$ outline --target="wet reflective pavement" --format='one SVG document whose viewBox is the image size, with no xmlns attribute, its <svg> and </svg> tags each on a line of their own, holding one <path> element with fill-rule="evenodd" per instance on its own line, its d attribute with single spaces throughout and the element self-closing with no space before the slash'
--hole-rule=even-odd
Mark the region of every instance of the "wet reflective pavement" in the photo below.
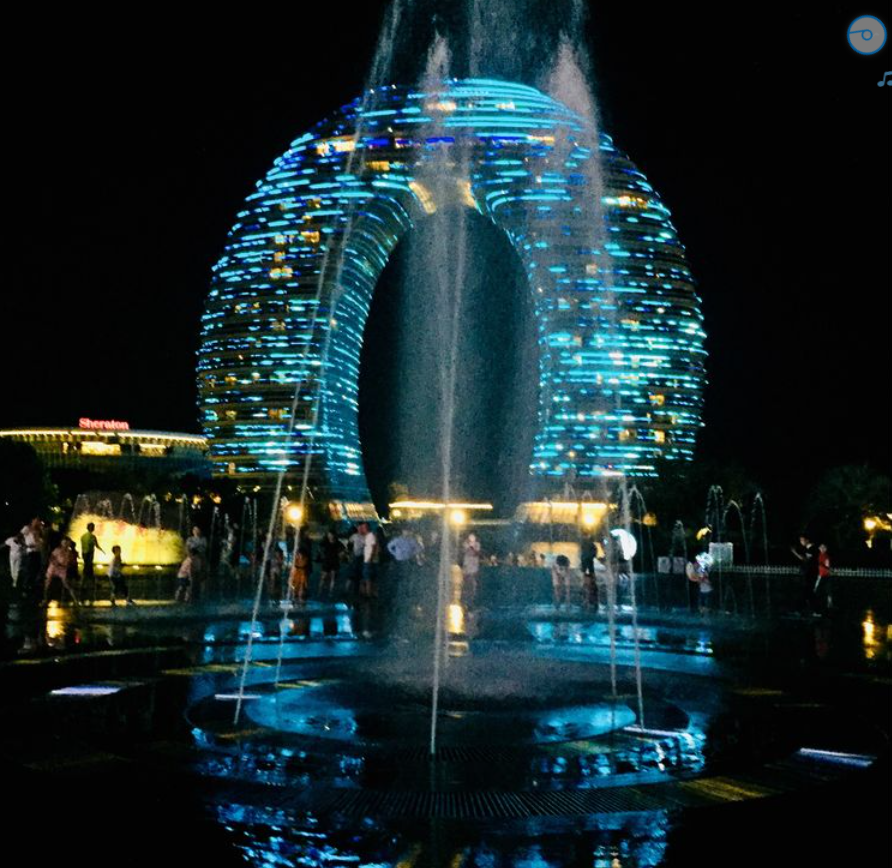
<svg viewBox="0 0 892 868">
<path fill-rule="evenodd" d="M 410 623 L 402 629 L 343 607 L 309 607 L 284 619 L 270 609 L 256 626 L 244 716 L 233 724 L 234 697 L 251 623 L 242 607 L 146 607 L 79 613 L 50 608 L 34 651 L 0 664 L 4 777 L 14 794 L 15 837 L 35 841 L 47 822 L 37 805 L 63 803 L 46 827 L 85 839 L 96 864 L 118 864 L 124 847 L 129 861 L 182 863 L 198 856 L 227 865 L 573 865 L 618 866 L 711 864 L 732 854 L 768 865 L 794 858 L 829 865 L 853 852 L 883 853 L 888 795 L 889 629 L 873 612 L 843 623 L 790 618 L 759 625 L 644 613 L 640 630 L 645 726 L 637 720 L 631 623 L 621 612 L 618 625 L 618 698 L 611 699 L 607 623 L 580 610 L 519 607 L 467 617 L 467 634 L 453 649 L 442 709 L 444 740 L 434 762 L 424 751 L 429 638 Z"/>
</svg>

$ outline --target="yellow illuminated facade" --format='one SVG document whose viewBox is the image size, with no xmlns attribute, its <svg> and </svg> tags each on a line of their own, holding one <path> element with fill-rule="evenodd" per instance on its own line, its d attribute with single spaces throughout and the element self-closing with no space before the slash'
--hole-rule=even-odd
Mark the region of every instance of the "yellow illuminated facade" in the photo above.
<svg viewBox="0 0 892 868">
<path fill-rule="evenodd" d="M 582 525 L 585 529 L 594 529 L 600 524 L 609 507 L 606 503 L 594 501 L 541 501 L 521 504 L 516 511 L 515 519 L 521 522 L 539 524 Z"/>
<path fill-rule="evenodd" d="M 95 534 L 105 552 L 96 551 L 96 564 L 106 565 L 110 562 L 112 545 L 120 545 L 124 564 L 132 566 L 171 566 L 181 563 L 185 556 L 184 541 L 177 531 L 145 526 L 119 519 L 110 519 L 102 515 L 85 512 L 76 516 L 66 532 L 78 544 L 89 523 L 95 524 Z"/>
<path fill-rule="evenodd" d="M 449 519 L 452 524 L 458 526 L 466 524 L 469 520 L 469 513 L 480 512 L 487 513 L 493 511 L 493 504 L 485 502 L 451 502 L 447 504 L 441 501 L 427 500 L 402 500 L 389 504 L 390 514 L 393 519 L 404 521 L 409 520 L 416 520 L 429 515 L 442 514 L 444 510 L 449 510 Z"/>
</svg>

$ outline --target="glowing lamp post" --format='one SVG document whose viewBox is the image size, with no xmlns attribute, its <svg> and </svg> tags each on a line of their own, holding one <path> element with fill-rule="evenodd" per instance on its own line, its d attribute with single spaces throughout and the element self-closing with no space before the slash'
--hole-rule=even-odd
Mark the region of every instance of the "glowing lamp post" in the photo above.
<svg viewBox="0 0 892 868">
<path fill-rule="evenodd" d="M 303 517 L 303 508 L 298 502 L 288 502 L 284 508 L 284 516 L 287 522 L 297 528 L 302 523 Z"/>
</svg>

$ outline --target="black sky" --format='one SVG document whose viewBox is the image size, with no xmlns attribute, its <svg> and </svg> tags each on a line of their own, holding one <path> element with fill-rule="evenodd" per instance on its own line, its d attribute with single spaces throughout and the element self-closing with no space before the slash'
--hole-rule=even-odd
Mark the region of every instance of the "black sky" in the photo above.
<svg viewBox="0 0 892 868">
<path fill-rule="evenodd" d="M 686 12 L 679 4 L 592 4 L 590 39 L 604 124 L 652 181 L 672 211 L 703 297 L 710 357 L 702 455 L 739 461 L 764 478 L 792 474 L 796 485 L 834 464 L 866 461 L 890 471 L 890 102 L 892 90 L 876 84 L 892 63 L 892 39 L 876 57 L 857 56 L 846 43 L 846 28 L 857 15 L 873 13 L 892 26 L 889 0 L 868 8 L 860 4 L 749 4 Z M 283 11 L 268 6 L 191 25 L 152 17 L 111 30 L 107 16 L 90 20 L 90 12 L 45 23 L 33 15 L 20 30 L 23 60 L 11 63 L 12 98 L 8 134 L 17 147 L 9 167 L 8 247 L 0 367 L 6 383 L 0 426 L 73 424 L 80 415 L 128 419 L 134 427 L 197 431 L 193 372 L 200 314 L 212 266 L 244 197 L 292 139 L 360 91 L 384 4 L 294 5 Z"/>
</svg>

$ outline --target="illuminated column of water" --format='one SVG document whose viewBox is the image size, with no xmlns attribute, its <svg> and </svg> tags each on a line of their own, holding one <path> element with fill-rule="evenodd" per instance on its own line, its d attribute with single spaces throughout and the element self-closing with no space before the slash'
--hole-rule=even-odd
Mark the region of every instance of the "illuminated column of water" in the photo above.
<svg viewBox="0 0 892 868">
<path fill-rule="evenodd" d="M 281 675 L 285 641 L 285 627 L 293 602 L 293 588 L 289 577 L 286 586 L 286 593 L 279 625 L 279 644 L 274 681 L 274 686 L 278 688 Z M 303 530 L 303 512 L 300 513 L 299 522 L 295 528 L 291 560 L 292 568 L 296 562 Z"/>
<path fill-rule="evenodd" d="M 352 138 L 353 142 L 346 168 L 347 175 L 354 172 L 354 160 L 358 156 L 361 165 L 365 158 L 365 150 L 355 148 L 364 133 L 363 119 L 375 92 L 375 87 L 389 76 L 395 34 L 403 5 L 402 0 L 395 0 L 390 8 L 387 20 L 379 35 L 378 43 Z M 240 678 L 234 721 L 238 724 L 242 705 L 247 674 L 253 650 L 253 637 L 258 619 L 264 580 L 286 473 L 289 467 L 285 463 L 277 475 L 268 530 L 255 592 L 250 631 Z M 310 324 L 310 334 L 316 334 L 321 298 L 330 279 L 337 287 L 344 262 L 344 256 L 355 220 L 356 208 L 355 203 L 350 211 L 342 239 L 332 241 L 326 245 L 319 271 Z M 322 391 L 317 380 L 312 411 L 314 422 L 303 471 L 300 495 L 300 509 L 305 514 L 308 480 L 312 459 Z M 294 435 L 298 404 L 305 381 L 298 375 L 288 418 L 286 443 L 290 443 Z M 311 340 L 304 343 L 297 368 L 309 380 L 306 363 L 313 349 Z M 323 371 L 328 362 L 331 328 L 326 328 L 322 364 Z M 332 276 L 329 264 L 335 245 L 335 270 Z M 275 679 L 277 685 L 281 664 L 281 650 Z"/>
<path fill-rule="evenodd" d="M 642 676 L 640 653 L 640 642 L 638 628 L 636 589 L 636 580 L 634 568 L 634 553 L 630 552 L 628 556 L 633 638 L 636 690 L 638 706 L 638 726 L 643 729 L 645 725 L 644 712 Z M 631 528 L 631 513 L 630 496 L 627 478 L 623 475 L 621 484 L 623 523 L 626 532 L 632 539 Z M 627 557 L 624 551 L 623 558 Z"/>
<path fill-rule="evenodd" d="M 610 668 L 611 696 L 615 703 L 617 695 L 616 648 L 616 624 L 615 620 L 616 598 L 616 588 L 617 578 L 612 555 L 613 539 L 608 510 L 604 518 L 605 539 L 606 591 L 606 599 L 608 622 L 608 631 L 610 650 L 609 662 Z"/>
<path fill-rule="evenodd" d="M 432 758 L 437 754 L 437 722 L 441 673 L 444 661 L 446 640 L 445 617 L 451 588 L 452 538 L 448 505 L 452 500 L 452 468 L 459 330 L 463 285 L 466 277 L 467 237 L 468 228 L 463 211 L 459 210 L 442 221 L 423 273 L 432 275 L 436 281 L 439 320 L 445 325 L 444 340 L 439 347 L 441 458 L 441 499 L 444 504 L 442 526 L 434 643 L 429 751 Z M 455 155 L 447 156 L 438 151 L 434 153 L 426 171 L 426 179 L 440 204 L 450 206 L 457 175 L 460 180 L 468 178 L 467 151 L 459 151 L 460 166 L 451 165 Z M 450 54 L 446 41 L 438 36 L 431 47 L 422 85 L 427 92 L 436 92 L 448 78 Z M 430 133 L 437 135 L 437 122 L 432 122 Z"/>
<path fill-rule="evenodd" d="M 757 493 L 754 498 L 752 509 L 752 515 L 750 527 L 753 535 L 755 531 L 757 512 L 757 507 L 760 512 L 761 518 L 762 540 L 765 566 L 768 567 L 769 563 L 769 555 L 767 529 L 767 516 L 763 498 L 761 493 Z M 770 618 L 771 612 L 770 574 L 766 569 L 765 574 L 766 614 Z"/>
</svg>

